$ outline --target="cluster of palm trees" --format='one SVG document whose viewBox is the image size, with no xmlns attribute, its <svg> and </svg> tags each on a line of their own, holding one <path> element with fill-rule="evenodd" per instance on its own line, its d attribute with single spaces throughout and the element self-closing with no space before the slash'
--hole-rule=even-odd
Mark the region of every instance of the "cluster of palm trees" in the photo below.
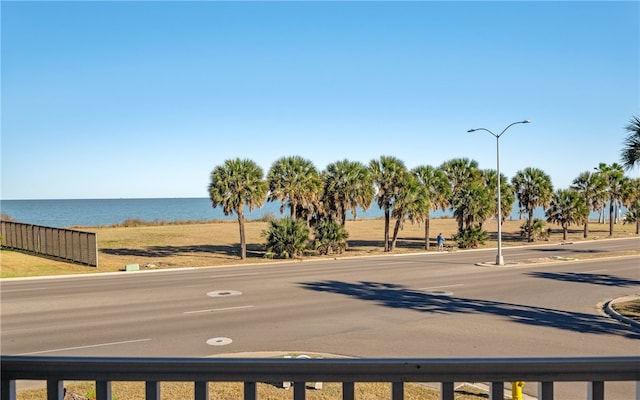
<svg viewBox="0 0 640 400">
<path fill-rule="evenodd" d="M 213 207 L 222 206 L 225 215 L 236 214 L 239 222 L 241 258 L 246 258 L 246 242 L 244 228 L 244 206 L 250 210 L 263 205 L 265 201 L 281 201 L 281 212 L 288 208 L 289 216 L 282 227 L 284 232 L 292 231 L 301 232 L 298 236 L 308 234 L 301 226 L 322 226 L 317 232 L 339 232 L 340 241 L 347 236 L 339 227 L 344 228 L 348 211 L 356 218 L 358 208 L 366 210 L 375 202 L 384 212 L 384 251 L 394 251 L 399 232 L 405 222 L 424 224 L 424 247 L 428 250 L 430 246 L 430 211 L 452 209 L 459 231 L 454 238 L 460 247 L 475 247 L 489 236 L 483 229 L 484 222 L 494 217 L 502 223 L 511 213 L 512 204 L 517 200 L 520 208 L 528 217 L 522 231 L 529 242 L 535 239 L 535 226 L 541 226 L 534 218 L 534 210 L 539 207 L 546 208 L 546 221 L 561 224 L 565 239 L 569 225 L 584 224 L 584 237 L 588 236 L 588 218 L 590 211 L 599 211 L 609 204 L 610 235 L 613 235 L 614 207 L 624 205 L 628 207 L 627 219 L 636 221 L 636 232 L 640 228 L 638 216 L 640 208 L 640 180 L 624 176 L 624 168 L 632 168 L 639 163 L 640 145 L 640 120 L 636 117 L 627 128 L 630 133 L 626 144 L 631 148 L 623 151 L 623 164 L 601 164 L 592 172 L 584 172 L 576 178 L 570 188 L 554 191 L 550 177 L 540 169 L 528 168 L 518 171 L 510 181 L 502 174 L 498 177 L 496 171 L 479 169 L 477 161 L 461 158 L 449 160 L 438 167 L 422 165 L 409 170 L 401 160 L 391 156 L 384 156 L 370 161 L 368 165 L 346 159 L 329 164 L 324 171 L 319 171 L 311 161 L 298 156 L 285 156 L 274 162 L 264 178 L 263 170 L 252 160 L 236 158 L 226 161 L 211 172 L 209 194 Z M 274 237 L 287 242 L 286 234 L 276 234 L 277 225 L 272 225 L 272 231 L 265 234 L 268 238 Z M 300 244 L 293 247 L 281 243 L 287 255 L 292 256 L 301 249 Z M 497 210 L 497 188 L 498 178 L 501 190 L 501 210 Z M 342 244 L 328 243 L 325 237 L 318 241 L 326 246 L 344 248 Z"/>
</svg>

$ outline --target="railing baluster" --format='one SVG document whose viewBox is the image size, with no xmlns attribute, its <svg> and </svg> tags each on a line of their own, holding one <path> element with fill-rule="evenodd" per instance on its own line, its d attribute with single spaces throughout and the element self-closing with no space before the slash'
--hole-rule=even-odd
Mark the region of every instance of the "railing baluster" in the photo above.
<svg viewBox="0 0 640 400">
<path fill-rule="evenodd" d="M 96 381 L 96 400 L 112 400 L 112 396 L 111 383 L 110 381 Z"/>
<path fill-rule="evenodd" d="M 588 399 L 591 400 L 604 400 L 604 382 L 602 381 L 591 381 L 593 382 L 589 382 L 588 391 Z"/>
<path fill-rule="evenodd" d="M 441 382 L 440 400 L 454 400 L 454 382 Z"/>
<path fill-rule="evenodd" d="M 538 396 L 540 400 L 553 400 L 554 396 L 554 382 L 541 382 L 539 383 L 538 392 Z"/>
<path fill-rule="evenodd" d="M 583 382 L 588 384 L 588 400 L 605 400 L 605 381 L 624 381 L 634 386 L 625 391 L 624 398 L 640 400 L 640 372 L 637 367 L 640 362 L 640 357 L 603 357 L 532 359 L 451 359 L 345 360 L 306 361 L 251 359 L 222 359 L 218 360 L 195 358 L 169 359 L 119 358 L 0 356 L 1 398 L 8 400 L 16 400 L 18 383 L 23 380 L 46 380 L 47 400 L 63 400 L 65 381 L 94 381 L 98 400 L 111 400 L 111 382 L 125 377 L 132 381 L 145 382 L 146 400 L 160 400 L 160 383 L 177 381 L 194 382 L 196 400 L 207 399 L 209 382 L 244 382 L 246 400 L 257 400 L 257 382 L 294 381 L 294 400 L 306 400 L 306 382 L 342 382 L 342 399 L 355 400 L 355 382 L 386 382 L 391 385 L 392 400 L 403 400 L 405 382 L 440 382 L 440 400 L 454 400 L 454 382 L 467 381 L 492 382 L 490 388 L 492 399 L 504 398 L 504 382 L 516 379 L 538 382 L 538 395 L 541 400 L 553 400 L 555 382 Z"/>
<path fill-rule="evenodd" d="M 145 393 L 146 391 L 145 399 L 148 400 L 160 400 L 160 382 L 154 381 L 146 381 L 145 384 Z"/>
<path fill-rule="evenodd" d="M 293 383 L 294 389 L 294 400 L 305 400 L 306 398 L 306 382 L 299 382 L 297 381 Z"/>
<path fill-rule="evenodd" d="M 403 400 L 404 398 L 404 386 L 403 382 L 393 382 L 392 385 L 392 400 Z"/>
<path fill-rule="evenodd" d="M 1 382 L 0 387 L 1 385 L 0 392 L 0 399 L 16 400 L 16 384 L 15 380 L 10 380 L 2 379 Z"/>
<path fill-rule="evenodd" d="M 492 400 L 504 400 L 504 382 L 493 382 L 490 384 L 490 388 L 489 399 Z"/>
<path fill-rule="evenodd" d="M 208 382 L 204 381 L 198 381 L 194 383 L 195 400 L 209 400 Z"/>
<path fill-rule="evenodd" d="M 343 382 L 342 385 L 342 399 L 345 400 L 354 400 L 355 398 L 354 382 Z"/>
<path fill-rule="evenodd" d="M 244 382 L 244 400 L 257 400 L 257 386 L 256 382 Z"/>
<path fill-rule="evenodd" d="M 64 400 L 64 381 L 56 380 L 47 380 L 47 400 Z"/>
</svg>

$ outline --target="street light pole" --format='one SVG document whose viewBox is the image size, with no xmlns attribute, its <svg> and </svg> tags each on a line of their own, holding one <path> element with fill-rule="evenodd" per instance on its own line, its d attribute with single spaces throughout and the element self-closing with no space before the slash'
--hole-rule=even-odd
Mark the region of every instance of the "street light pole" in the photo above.
<svg viewBox="0 0 640 400">
<path fill-rule="evenodd" d="M 502 254 L 502 232 L 501 193 L 500 159 L 500 152 L 499 139 L 512 125 L 529 123 L 532 121 L 526 120 L 515 122 L 507 126 L 500 134 L 496 134 L 485 128 L 479 128 L 471 129 L 467 131 L 469 133 L 477 131 L 484 131 L 488 132 L 496 138 L 497 175 L 497 218 L 498 226 L 497 235 L 498 251 L 495 264 L 498 265 L 504 265 L 504 258 Z"/>
</svg>

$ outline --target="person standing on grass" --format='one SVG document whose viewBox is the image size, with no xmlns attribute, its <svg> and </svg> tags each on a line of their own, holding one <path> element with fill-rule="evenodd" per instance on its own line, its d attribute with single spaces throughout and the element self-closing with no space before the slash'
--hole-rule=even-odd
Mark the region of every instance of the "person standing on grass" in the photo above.
<svg viewBox="0 0 640 400">
<path fill-rule="evenodd" d="M 437 237 L 437 241 L 438 251 L 443 251 L 444 239 L 444 238 L 442 235 L 442 233 L 439 233 Z"/>
</svg>

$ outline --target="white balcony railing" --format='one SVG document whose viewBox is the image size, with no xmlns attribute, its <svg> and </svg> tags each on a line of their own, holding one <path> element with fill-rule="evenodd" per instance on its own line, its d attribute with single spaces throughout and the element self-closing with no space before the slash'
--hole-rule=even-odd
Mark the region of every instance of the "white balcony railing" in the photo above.
<svg viewBox="0 0 640 400">
<path fill-rule="evenodd" d="M 257 382 L 294 382 L 294 400 L 305 400 L 305 382 L 341 382 L 343 387 L 342 396 L 345 400 L 354 400 L 354 382 L 388 382 L 392 384 L 392 400 L 402 400 L 404 395 L 404 382 L 439 382 L 441 389 L 441 400 L 454 400 L 454 382 L 489 382 L 491 400 L 504 399 L 504 382 L 523 381 L 539 383 L 538 398 L 544 400 L 554 399 L 554 382 L 585 382 L 589 387 L 588 393 L 591 400 L 605 400 L 604 381 L 636 381 L 636 392 L 640 378 L 640 357 L 525 358 L 403 359 L 278 359 L 154 358 L 41 357 L 22 356 L 1 356 L 1 399 L 16 400 L 16 380 L 45 380 L 47 384 L 47 400 L 63 400 L 63 384 L 65 380 L 84 381 L 95 381 L 97 400 L 111 400 L 111 381 L 144 381 L 146 385 L 146 400 L 160 400 L 160 382 L 167 381 L 194 382 L 196 400 L 208 399 L 208 382 L 244 382 L 244 400 L 257 400 Z M 637 392 L 634 399 L 640 400 Z"/>
</svg>

